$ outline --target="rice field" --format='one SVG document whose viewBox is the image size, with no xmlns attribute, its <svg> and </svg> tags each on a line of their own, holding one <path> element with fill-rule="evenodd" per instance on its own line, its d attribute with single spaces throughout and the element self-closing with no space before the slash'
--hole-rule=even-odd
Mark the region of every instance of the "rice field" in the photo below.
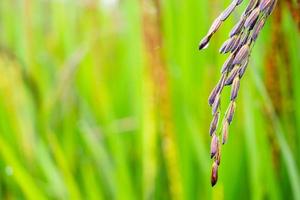
<svg viewBox="0 0 300 200">
<path fill-rule="evenodd" d="M 247 70 L 241 79 L 234 118 L 229 128 L 227 144 L 222 147 L 221 165 L 218 172 L 218 183 L 211 187 L 211 168 L 213 162 L 210 157 L 211 138 L 209 133 L 212 116 L 208 98 L 219 79 L 222 66 L 229 55 L 219 55 L 219 50 L 232 28 L 239 20 L 249 1 L 244 0 L 216 33 L 205 51 L 198 51 L 199 43 L 216 17 L 230 4 L 229 0 L 24 0 L 0 0 L 0 199 L 55 199 L 128 200 L 153 199 L 157 200 L 234 199 L 300 199 L 300 78 L 300 19 L 299 0 L 278 1 L 276 8 L 265 24 L 253 47 Z M 224 113 L 230 103 L 230 88 L 225 87 L 222 93 L 220 111 Z"/>
</svg>

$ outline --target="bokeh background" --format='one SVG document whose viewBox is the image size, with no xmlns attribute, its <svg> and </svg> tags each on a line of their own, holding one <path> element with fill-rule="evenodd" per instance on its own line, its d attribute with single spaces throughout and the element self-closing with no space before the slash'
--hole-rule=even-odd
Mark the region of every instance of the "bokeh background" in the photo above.
<svg viewBox="0 0 300 200">
<path fill-rule="evenodd" d="M 181 200 L 208 199 L 300 199 L 300 18 L 299 0 L 280 1 L 256 43 L 246 75 L 242 79 L 235 118 L 230 130 L 229 141 L 222 149 L 222 161 L 219 171 L 219 182 L 213 189 L 210 184 L 211 171 L 209 126 L 212 116 L 206 99 L 219 78 L 220 69 L 226 57 L 217 51 L 249 1 L 244 2 L 214 37 L 208 49 L 199 53 L 197 45 L 217 15 L 229 4 L 228 0 L 0 0 L 0 199 L 106 199 L 129 200 L 152 199 L 162 200 L 167 199 Z M 222 100 L 223 110 L 227 108 L 229 89 L 225 89 Z"/>
</svg>

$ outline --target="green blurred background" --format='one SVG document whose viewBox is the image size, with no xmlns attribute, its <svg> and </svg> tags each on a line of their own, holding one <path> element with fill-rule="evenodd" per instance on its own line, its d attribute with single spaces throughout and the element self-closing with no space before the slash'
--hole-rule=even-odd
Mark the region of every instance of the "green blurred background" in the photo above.
<svg viewBox="0 0 300 200">
<path fill-rule="evenodd" d="M 204 199 L 300 199 L 300 44 L 299 1 L 281 1 L 262 32 L 253 51 L 249 67 L 241 83 L 235 118 L 230 130 L 229 141 L 222 149 L 222 161 L 219 172 L 219 183 L 212 189 L 210 183 L 211 170 L 209 126 L 212 116 L 207 101 L 210 92 L 220 76 L 220 69 L 227 56 L 217 54 L 218 50 L 231 28 L 237 21 L 248 1 L 243 3 L 215 36 L 207 50 L 199 52 L 196 47 L 216 16 L 229 4 L 228 0 L 0 0 L 0 199 L 116 199 L 120 200 L 163 199 L 187 200 Z M 225 89 L 222 101 L 222 111 L 227 107 L 229 89 Z"/>
</svg>

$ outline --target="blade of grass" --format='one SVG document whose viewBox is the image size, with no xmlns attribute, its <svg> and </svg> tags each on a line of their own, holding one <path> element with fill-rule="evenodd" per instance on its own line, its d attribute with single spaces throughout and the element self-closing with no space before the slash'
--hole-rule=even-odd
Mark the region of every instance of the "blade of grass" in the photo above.
<svg viewBox="0 0 300 200">
<path fill-rule="evenodd" d="M 275 130 L 276 137 L 278 141 L 283 158 L 285 164 L 288 170 L 289 180 L 291 184 L 292 188 L 293 194 L 294 199 L 300 199 L 300 190 L 299 192 L 300 184 L 300 179 L 296 163 L 288 144 L 285 139 L 284 136 L 285 135 L 281 123 L 276 114 L 272 105 L 272 101 L 271 101 L 267 92 L 257 72 L 253 70 L 251 74 L 254 80 L 255 85 L 260 93 L 261 96 L 270 115 L 271 120 Z"/>
</svg>

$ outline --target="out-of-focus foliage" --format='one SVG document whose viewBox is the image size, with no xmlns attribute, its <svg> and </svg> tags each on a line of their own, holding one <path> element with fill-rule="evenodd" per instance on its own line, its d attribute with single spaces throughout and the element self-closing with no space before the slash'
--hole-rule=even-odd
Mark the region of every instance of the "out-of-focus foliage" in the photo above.
<svg viewBox="0 0 300 200">
<path fill-rule="evenodd" d="M 210 175 L 211 161 L 209 157 L 210 138 L 208 132 L 211 115 L 206 99 L 219 77 L 219 71 L 226 57 L 216 53 L 244 8 L 239 9 L 216 35 L 206 52 L 197 51 L 198 42 L 206 32 L 211 22 L 230 1 L 226 0 L 161 0 L 14 0 L 0 0 L 0 199 L 118 199 L 122 200 L 151 199 L 300 199 L 300 78 L 300 59 L 299 55 L 300 43 L 299 29 L 287 6 L 283 3 L 278 6 L 265 27 L 253 51 L 249 67 L 241 83 L 235 118 L 231 127 L 228 144 L 222 148 L 222 158 L 218 184 L 213 189 L 210 185 Z M 227 106 L 228 92 L 223 100 Z"/>
</svg>

